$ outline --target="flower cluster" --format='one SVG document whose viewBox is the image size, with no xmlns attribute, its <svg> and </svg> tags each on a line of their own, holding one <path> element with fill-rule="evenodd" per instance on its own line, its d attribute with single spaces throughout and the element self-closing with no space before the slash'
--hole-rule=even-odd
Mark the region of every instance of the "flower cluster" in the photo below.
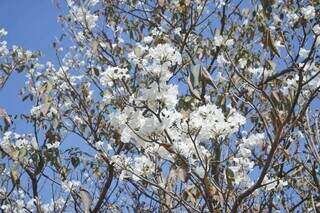
<svg viewBox="0 0 320 213">
<path fill-rule="evenodd" d="M 221 109 L 211 103 L 210 105 L 205 105 L 200 107 L 196 110 L 190 114 L 190 119 L 189 123 L 191 128 L 199 130 L 198 136 L 199 140 L 207 140 L 211 138 L 224 137 L 228 135 L 237 131 L 240 126 L 244 125 L 246 119 L 241 115 L 233 109 L 231 109 L 229 115 L 225 116 Z"/>
<path fill-rule="evenodd" d="M 252 150 L 253 152 L 256 147 L 260 147 L 264 140 L 264 134 L 260 134 L 250 135 L 248 138 L 244 139 L 240 142 L 238 147 L 239 149 L 237 155 L 232 160 L 233 165 L 229 167 L 233 172 L 235 174 L 235 184 L 240 185 L 240 184 L 244 187 L 249 187 L 253 183 L 249 175 L 255 165 L 251 158 L 252 156 Z"/>
</svg>

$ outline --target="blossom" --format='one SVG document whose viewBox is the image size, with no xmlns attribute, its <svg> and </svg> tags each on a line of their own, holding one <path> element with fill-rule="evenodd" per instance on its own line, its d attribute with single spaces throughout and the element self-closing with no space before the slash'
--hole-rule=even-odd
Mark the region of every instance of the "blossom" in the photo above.
<svg viewBox="0 0 320 213">
<path fill-rule="evenodd" d="M 57 148 L 60 146 L 60 142 L 58 141 L 53 142 L 55 143 L 50 144 L 46 144 L 46 146 L 48 149 Z"/>
<path fill-rule="evenodd" d="M 147 57 L 154 60 L 154 62 L 158 64 L 162 64 L 164 62 L 169 61 L 171 66 L 173 65 L 180 64 L 181 64 L 182 59 L 180 54 L 171 44 L 167 43 L 163 44 L 158 44 L 155 48 L 151 48 L 149 49 L 149 53 Z"/>
<path fill-rule="evenodd" d="M 92 6 L 94 6 L 98 3 L 99 3 L 100 0 L 88 0 L 88 4 Z"/>
<path fill-rule="evenodd" d="M 61 183 L 63 190 L 67 191 L 65 192 L 69 192 L 73 190 L 74 190 L 80 186 L 82 184 L 78 181 L 74 180 L 70 181 L 66 180 L 67 181 L 64 181 Z"/>
<path fill-rule="evenodd" d="M 98 20 L 98 16 L 93 14 L 87 9 L 86 8 L 74 5 L 72 5 L 70 13 L 71 13 L 71 17 L 74 22 L 78 22 L 84 26 L 88 27 L 91 31 L 94 27 L 95 28 L 97 20 Z"/>
<path fill-rule="evenodd" d="M 147 37 L 144 37 L 143 41 L 147 44 L 151 43 L 153 41 L 153 37 L 149 36 L 145 36 Z"/>
<path fill-rule="evenodd" d="M 258 134 L 253 134 L 248 137 L 249 138 L 243 139 L 243 146 L 249 149 L 253 149 L 255 146 L 260 145 L 261 145 L 261 142 L 262 144 L 264 138 L 264 134 L 262 133 L 256 133 Z"/>
<path fill-rule="evenodd" d="M 39 203 L 44 212 L 84 210 L 83 201 L 76 194 L 84 183 L 94 199 L 91 203 L 96 203 L 100 192 L 106 180 L 112 189 L 107 192 L 111 202 L 102 204 L 100 211 L 122 211 L 126 208 L 139 205 L 142 211 L 150 211 L 147 206 L 138 202 L 149 202 L 149 196 L 160 198 L 170 207 L 182 212 L 190 202 L 190 207 L 206 212 L 207 193 L 198 193 L 201 188 L 215 191 L 216 173 L 218 178 L 219 196 L 232 198 L 222 203 L 217 199 L 217 206 L 223 207 L 226 203 L 232 208 L 238 196 L 257 181 L 263 166 L 268 167 L 265 178 L 255 191 L 239 202 L 239 208 L 246 209 L 257 206 L 258 201 L 266 202 L 259 189 L 278 196 L 277 191 L 286 186 L 290 180 L 290 190 L 284 189 L 283 197 L 292 189 L 300 191 L 309 188 L 312 177 L 302 170 L 297 173 L 292 169 L 292 177 L 277 177 L 277 165 L 281 164 L 287 170 L 295 167 L 299 160 L 286 162 L 287 154 L 300 153 L 308 160 L 313 137 L 298 137 L 298 130 L 306 134 L 305 126 L 312 129 L 318 127 L 313 118 L 305 125 L 305 119 L 298 119 L 296 125 L 279 126 L 272 102 L 283 99 L 282 103 L 274 104 L 281 120 L 288 104 L 292 104 L 293 115 L 299 118 L 299 113 L 314 90 L 320 85 L 319 64 L 316 57 L 317 51 L 313 51 L 314 60 L 307 61 L 312 41 L 320 32 L 320 24 L 315 24 L 316 10 L 311 6 L 282 4 L 279 0 L 270 5 L 255 1 L 240 7 L 233 14 L 233 2 L 227 8 L 223 0 L 207 4 L 200 0 L 192 1 L 166 0 L 147 6 L 138 1 L 121 1 L 108 5 L 99 0 L 67 0 L 69 14 L 61 19 L 67 36 L 71 35 L 73 46 L 67 47 L 64 41 L 55 46 L 60 59 L 55 66 L 51 61 L 44 65 L 37 61 L 34 53 L 17 46 L 7 47 L 7 41 L 0 41 L 0 65 L 6 72 L 7 66 L 20 70 L 20 66 L 26 67 L 27 81 L 21 95 L 34 103 L 29 109 L 31 115 L 13 116 L 13 122 L 21 118 L 34 125 L 33 134 L 21 134 L 12 131 L 20 127 L 10 123 L 9 131 L 1 133 L 4 128 L 0 123 L 1 150 L 8 154 L 3 156 L 5 165 L 0 165 L 0 171 L 9 182 L 0 189 L 0 198 L 3 197 L 2 210 L 10 212 L 19 212 L 27 208 L 33 213 Z M 286 40 L 288 49 L 294 52 L 299 49 L 298 65 L 303 71 L 301 94 L 293 104 L 291 100 L 297 91 L 299 76 L 287 59 L 273 58 L 259 43 L 267 30 L 275 32 L 282 28 L 285 33 L 271 39 L 277 49 L 283 48 Z M 22 188 L 30 189 L 29 171 L 40 180 L 39 187 L 52 180 L 54 200 L 40 198 L 47 190 L 39 190 L 38 198 L 30 198 L 16 187 L 7 195 L 18 175 Z M 88 149 L 77 143 L 59 145 L 64 140 L 69 140 L 69 134 L 86 143 Z M 207 66 L 208 76 L 194 74 L 193 67 Z M 305 46 L 301 49 L 298 42 L 302 26 L 305 26 Z M 184 15 L 197 16 L 194 24 L 187 24 L 180 20 Z M 222 12 L 226 14 L 223 33 L 219 31 L 221 23 L 215 23 L 214 19 L 223 16 Z M 271 164 L 263 165 L 270 152 L 271 147 L 275 150 Z M 205 87 L 213 75 L 216 81 L 216 87 Z M 310 110 L 305 108 L 304 114 L 314 114 L 314 103 L 310 103 Z M 140 15 L 150 18 L 150 22 L 139 22 Z M 277 137 L 279 133 L 281 138 L 278 144 L 268 141 Z M 158 12 L 154 17 L 150 8 L 154 5 Z M 234 64 L 240 68 L 242 73 L 234 72 Z M 8 33 L 2 29 L 0 33 L 0 39 Z M 212 5 L 217 7 L 216 13 L 209 10 Z M 311 155 L 310 162 L 316 160 L 317 155 Z M 272 99 L 266 102 L 264 93 Z M 225 50 L 231 54 L 226 60 Z M 280 203 L 275 203 L 275 207 L 281 209 Z M 295 181 L 301 177 L 307 181 Z M 313 48 L 320 43 L 319 37 Z M 193 94 L 188 89 L 198 90 Z M 41 178 L 46 172 L 48 177 Z M 192 82 L 190 87 L 186 79 Z M 299 184 L 307 185 L 300 188 Z"/>
<path fill-rule="evenodd" d="M 130 129 L 127 127 L 123 128 L 123 129 L 121 133 L 121 142 L 126 143 L 128 143 L 129 142 L 131 138 L 131 134 L 132 134 Z"/>
<path fill-rule="evenodd" d="M 299 16 L 295 13 L 291 11 L 290 10 L 287 14 L 288 22 L 291 27 L 294 26 L 295 23 L 299 20 Z"/>
<path fill-rule="evenodd" d="M 148 87 L 150 88 L 142 88 L 140 91 L 139 97 L 137 97 L 137 100 L 142 101 L 144 101 L 153 109 L 158 105 L 159 101 L 169 108 L 175 107 L 175 106 L 178 102 L 177 96 L 178 94 L 178 89 L 176 85 L 172 85 L 162 84 L 158 85 L 155 81 Z"/>
<path fill-rule="evenodd" d="M 316 24 L 313 28 L 314 33 L 317 35 L 319 35 L 320 33 L 320 25 L 318 24 Z"/>
<path fill-rule="evenodd" d="M 301 12 L 306 20 L 309 20 L 315 17 L 315 8 L 311 5 L 309 5 L 309 6 L 301 8 Z"/>
<path fill-rule="evenodd" d="M 195 111 L 190 114 L 190 125 L 192 128 L 201 129 L 198 136 L 199 140 L 207 140 L 211 138 L 214 138 L 218 136 L 226 136 L 236 131 L 239 127 L 245 123 L 245 118 L 234 110 L 232 110 L 228 117 L 225 117 L 221 109 L 216 106 L 212 104 L 201 106 Z"/>
<path fill-rule="evenodd" d="M 303 48 L 301 48 L 299 54 L 300 57 L 304 59 L 304 58 L 308 57 L 308 55 L 310 51 L 311 50 L 307 50 Z"/>
<path fill-rule="evenodd" d="M 247 64 L 247 59 L 243 58 L 242 57 L 239 61 L 239 66 L 242 70 Z"/>
<path fill-rule="evenodd" d="M 229 63 L 231 63 L 227 61 L 223 55 L 218 55 L 217 59 L 217 63 L 220 67 L 224 67 L 224 65 Z"/>
<path fill-rule="evenodd" d="M 128 72 L 127 69 L 122 68 L 118 67 L 108 67 L 105 71 L 101 73 L 100 81 L 102 85 L 107 87 L 111 87 L 114 85 L 114 81 L 117 80 L 123 80 L 128 79 L 130 76 L 126 73 Z"/>
<path fill-rule="evenodd" d="M 218 47 L 222 45 L 223 45 L 224 41 L 224 37 L 220 35 L 216 35 L 214 38 L 214 45 Z"/>
<path fill-rule="evenodd" d="M 0 29 L 0 37 L 6 36 L 8 33 L 5 29 L 1 28 L 3 29 Z"/>
<path fill-rule="evenodd" d="M 263 74 L 264 68 L 262 67 L 255 68 L 249 67 L 248 70 L 248 72 L 252 73 L 253 75 L 258 77 L 262 75 Z"/>
<path fill-rule="evenodd" d="M 134 156 L 132 168 L 134 168 L 134 173 L 143 176 L 148 176 L 152 174 L 155 170 L 154 169 L 155 164 L 148 158 L 144 155 L 135 157 Z M 132 176 L 133 180 L 138 181 L 141 179 L 137 176 L 133 174 Z"/>
<path fill-rule="evenodd" d="M 226 39 L 225 45 L 228 47 L 232 47 L 234 44 L 234 40 L 232 39 L 228 39 L 227 41 Z"/>
<path fill-rule="evenodd" d="M 7 42 L 5 41 L 1 41 L 0 44 L 0 56 L 4 56 L 9 54 L 9 51 L 7 47 Z"/>
<path fill-rule="evenodd" d="M 246 138 L 241 141 L 239 141 L 238 152 L 236 156 L 232 158 L 231 162 L 232 160 L 233 165 L 228 168 L 231 169 L 235 175 L 235 184 L 239 185 L 240 184 L 247 188 L 248 187 L 252 184 L 252 180 L 249 176 L 249 174 L 252 170 L 254 166 L 254 162 L 250 159 L 252 155 L 252 151 L 263 142 L 264 138 L 264 134 L 262 133 L 256 133 L 258 134 L 253 134 Z"/>
<path fill-rule="evenodd" d="M 266 184 L 266 187 L 265 187 L 267 191 L 277 190 L 281 189 L 289 184 L 288 183 L 288 182 L 284 180 L 281 179 L 277 180 L 274 178 L 266 177 L 263 181 L 264 184 Z"/>
</svg>

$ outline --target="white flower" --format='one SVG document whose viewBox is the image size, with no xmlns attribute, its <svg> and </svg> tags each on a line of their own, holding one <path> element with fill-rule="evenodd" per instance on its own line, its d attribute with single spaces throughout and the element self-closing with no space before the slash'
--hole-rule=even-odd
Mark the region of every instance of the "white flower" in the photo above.
<svg viewBox="0 0 320 213">
<path fill-rule="evenodd" d="M 190 121 L 189 123 L 191 128 L 201 129 L 200 130 L 198 137 L 200 141 L 204 140 L 208 140 L 210 138 L 214 138 L 218 136 L 225 136 L 229 134 L 233 133 L 237 131 L 239 127 L 245 123 L 245 118 L 234 110 L 232 109 L 230 110 L 231 112 L 227 118 L 225 117 L 223 111 L 216 106 L 212 104 L 208 104 L 200 107 L 195 111 L 190 114 Z"/>
<path fill-rule="evenodd" d="M 100 81 L 102 85 L 107 87 L 111 87 L 114 85 L 114 81 L 117 80 L 127 79 L 130 77 L 127 73 L 128 71 L 129 70 L 118 67 L 108 67 L 105 71 L 101 73 L 100 80 Z"/>
<path fill-rule="evenodd" d="M 247 59 L 243 58 L 242 57 L 239 61 L 239 66 L 242 70 L 247 64 Z"/>
<path fill-rule="evenodd" d="M 54 148 L 58 148 L 60 144 L 60 142 L 58 141 L 55 142 L 50 144 L 47 143 L 46 146 L 48 149 Z"/>
<path fill-rule="evenodd" d="M 63 190 L 67 191 L 65 192 L 69 192 L 73 190 L 74 190 L 74 189 L 79 187 L 81 183 L 78 181 L 73 180 L 69 181 L 67 181 L 69 180 L 65 181 L 61 183 Z"/>
<path fill-rule="evenodd" d="M 317 35 L 319 35 L 320 33 L 320 25 L 318 24 L 316 24 L 313 28 L 314 33 Z"/>
<path fill-rule="evenodd" d="M 167 43 L 163 44 L 158 44 L 155 48 L 151 48 L 147 57 L 151 59 L 154 59 L 157 64 L 161 64 L 165 61 L 167 61 L 171 62 L 171 65 L 180 64 L 181 64 L 182 60 L 182 58 L 179 52 L 175 50 L 175 48 L 171 45 Z"/>
<path fill-rule="evenodd" d="M 17 206 L 15 207 L 19 210 L 23 209 L 24 205 L 24 201 L 22 200 L 17 200 L 16 203 Z M 17 212 L 21 212 L 21 213 L 25 211 L 19 211 Z"/>
<path fill-rule="evenodd" d="M 311 5 L 309 5 L 309 6 L 301 8 L 301 12 L 306 20 L 309 20 L 315 17 L 315 8 Z"/>
<path fill-rule="evenodd" d="M 262 145 L 260 144 L 263 142 L 264 138 L 264 134 L 262 133 L 257 133 L 259 134 L 254 134 L 249 136 L 247 139 L 243 139 L 244 148 L 245 147 L 249 149 L 253 149 L 256 146 Z"/>
<path fill-rule="evenodd" d="M 226 3 L 226 1 L 224 0 L 218 0 L 217 5 L 218 9 L 219 8 L 223 7 Z"/>
<path fill-rule="evenodd" d="M 217 62 L 220 67 L 223 67 L 227 64 L 231 62 L 227 61 L 223 55 L 218 55 L 217 60 Z"/>
<path fill-rule="evenodd" d="M 9 51 L 7 47 L 7 42 L 6 41 L 2 41 L 1 43 L 0 41 L 0 56 L 4 56 L 9 54 Z"/>
<path fill-rule="evenodd" d="M 225 43 L 226 46 L 229 47 L 233 46 L 234 42 L 234 40 L 232 39 L 228 39 Z"/>
<path fill-rule="evenodd" d="M 178 97 L 177 99 L 178 93 L 178 89 L 177 85 L 168 85 L 163 83 L 159 85 L 155 82 L 154 82 L 148 87 L 150 88 L 142 88 L 140 91 L 140 96 L 136 99 L 142 101 L 146 101 L 151 108 L 157 107 L 159 102 L 159 101 L 167 106 L 167 108 L 173 108 L 178 102 Z"/>
<path fill-rule="evenodd" d="M 104 145 L 103 141 L 96 141 L 98 142 L 94 142 L 96 143 L 94 144 L 97 149 L 100 150 L 103 146 Z"/>
<path fill-rule="evenodd" d="M 304 58 L 308 57 L 308 55 L 310 51 L 311 50 L 307 50 L 303 48 L 301 48 L 299 54 L 300 57 L 304 59 Z"/>
<path fill-rule="evenodd" d="M 253 74 L 253 75 L 259 77 L 262 73 L 263 75 L 263 72 L 264 68 L 262 67 L 255 68 L 249 67 L 248 70 L 249 72 Z"/>
<path fill-rule="evenodd" d="M 147 37 L 144 37 L 143 41 L 147 44 L 151 43 L 153 41 L 153 37 L 149 36 L 145 36 Z"/>
<path fill-rule="evenodd" d="M 267 191 L 271 191 L 271 190 L 275 189 L 276 185 L 277 185 L 277 181 L 275 181 L 271 179 L 270 182 L 267 183 L 266 188 Z"/>
<path fill-rule="evenodd" d="M 295 13 L 292 13 L 291 11 L 287 13 L 288 22 L 291 27 L 294 26 L 295 23 L 299 20 L 299 16 Z"/>
<path fill-rule="evenodd" d="M 288 185 L 287 181 L 281 179 L 277 180 L 274 178 L 270 178 L 266 177 L 266 178 L 263 182 L 265 185 L 266 183 L 266 189 L 267 191 L 276 190 L 280 190 L 284 187 Z"/>
<path fill-rule="evenodd" d="M 1 208 L 3 210 L 6 212 L 9 212 L 10 208 L 10 205 L 8 204 L 6 205 L 2 205 Z"/>
<path fill-rule="evenodd" d="M 223 45 L 224 41 L 224 40 L 223 36 L 219 35 L 216 35 L 213 40 L 214 40 L 214 45 L 218 47 L 222 45 Z"/>
<path fill-rule="evenodd" d="M 73 5 L 70 12 L 71 14 L 71 18 L 74 22 L 78 22 L 82 24 L 82 25 L 88 27 L 91 31 L 94 27 L 95 28 L 97 20 L 98 20 L 98 16 L 90 13 L 90 11 L 83 7 L 81 7 Z"/>
<path fill-rule="evenodd" d="M 30 199 L 27 203 L 27 207 L 28 209 L 32 209 L 34 206 L 34 202 L 35 204 L 36 199 L 32 198 L 34 199 Z"/>
<path fill-rule="evenodd" d="M 285 47 L 281 42 L 280 40 L 276 40 L 275 42 L 275 46 L 278 48 L 282 48 Z"/>
<path fill-rule="evenodd" d="M 37 106 L 33 106 L 30 111 L 30 114 L 36 117 L 39 117 L 41 112 L 41 105 Z"/>
<path fill-rule="evenodd" d="M 147 176 L 151 175 L 154 171 L 154 167 L 155 165 L 150 159 L 143 155 L 141 156 L 135 157 L 133 160 L 134 162 L 132 166 L 133 170 L 134 173 L 143 176 Z M 138 181 L 141 179 L 135 175 L 132 175 L 133 180 Z"/>
<path fill-rule="evenodd" d="M 2 28 L 1 30 L 0 28 L 0 37 L 6 36 L 8 33 L 7 31 Z"/>
<path fill-rule="evenodd" d="M 100 1 L 98 0 L 88 0 L 88 4 L 92 6 L 94 6 Z"/>
<path fill-rule="evenodd" d="M 181 27 L 177 27 L 176 29 L 175 27 L 174 33 L 178 35 L 180 35 L 181 31 Z"/>
<path fill-rule="evenodd" d="M 126 127 L 122 130 L 121 135 L 121 142 L 125 143 L 129 143 L 131 138 L 131 130 L 127 127 Z"/>
</svg>

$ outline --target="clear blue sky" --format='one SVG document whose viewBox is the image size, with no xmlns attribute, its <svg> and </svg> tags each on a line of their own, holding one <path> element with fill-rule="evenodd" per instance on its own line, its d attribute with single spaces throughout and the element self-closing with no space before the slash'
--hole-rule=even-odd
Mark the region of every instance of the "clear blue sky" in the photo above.
<svg viewBox="0 0 320 213">
<path fill-rule="evenodd" d="M 62 33 L 61 28 L 57 20 L 58 15 L 62 13 L 56 6 L 53 0 L 0 0 L 0 29 L 3 28 L 9 32 L 6 38 L 9 47 L 13 45 L 23 46 L 23 48 L 35 51 L 39 50 L 44 54 L 42 61 L 50 60 L 55 61 L 54 50 L 52 47 L 52 42 Z M 30 107 L 24 103 L 23 104 L 18 96 L 19 89 L 24 85 L 24 73 L 20 74 L 16 74 L 11 77 L 5 87 L 0 92 L 0 107 L 5 108 L 10 115 L 16 112 L 29 111 Z"/>
<path fill-rule="evenodd" d="M 7 41 L 11 44 L 16 44 L 32 50 L 42 50 L 48 57 L 53 56 L 52 41 L 54 40 L 54 36 L 58 35 L 61 31 L 58 23 L 57 22 L 57 17 L 59 14 L 59 9 L 57 8 L 52 0 L 0 0 L 0 27 L 5 28 L 9 33 L 7 37 Z"/>
</svg>

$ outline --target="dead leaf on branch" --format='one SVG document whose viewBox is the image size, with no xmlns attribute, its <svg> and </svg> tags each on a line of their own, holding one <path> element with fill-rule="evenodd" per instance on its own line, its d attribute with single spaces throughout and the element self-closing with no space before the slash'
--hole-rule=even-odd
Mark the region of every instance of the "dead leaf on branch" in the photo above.
<svg viewBox="0 0 320 213">
<path fill-rule="evenodd" d="M 192 67 L 192 68 L 187 81 L 189 88 L 191 94 L 196 98 L 200 100 L 201 100 L 200 94 L 200 90 L 208 84 L 215 88 L 217 88 L 216 87 L 210 74 L 207 70 L 206 68 L 205 68 L 201 65 L 196 65 Z"/>
<path fill-rule="evenodd" d="M 90 213 L 90 209 L 92 204 L 92 197 L 90 193 L 86 190 L 84 189 L 80 189 L 79 195 L 81 199 L 83 205 L 84 213 Z"/>
<path fill-rule="evenodd" d="M 176 153 L 172 146 L 172 144 L 166 143 L 162 143 L 158 145 L 166 149 L 169 153 L 174 154 Z"/>
<path fill-rule="evenodd" d="M 270 30 L 268 29 L 264 29 L 264 35 L 263 33 L 262 43 L 263 43 L 265 48 L 269 48 L 271 52 L 275 54 L 279 57 L 280 57 L 280 55 L 279 51 L 275 45 L 273 38 L 272 40 L 272 35 Z"/>
<path fill-rule="evenodd" d="M 216 87 L 210 74 L 205 68 L 201 66 L 200 69 L 201 69 L 200 72 L 200 78 L 202 82 L 203 82 L 205 86 L 208 84 L 215 88 L 216 88 Z"/>
<path fill-rule="evenodd" d="M 12 122 L 11 119 L 3 108 L 0 108 L 0 118 L 3 118 L 4 124 L 4 131 L 6 131 L 9 127 Z"/>
</svg>

